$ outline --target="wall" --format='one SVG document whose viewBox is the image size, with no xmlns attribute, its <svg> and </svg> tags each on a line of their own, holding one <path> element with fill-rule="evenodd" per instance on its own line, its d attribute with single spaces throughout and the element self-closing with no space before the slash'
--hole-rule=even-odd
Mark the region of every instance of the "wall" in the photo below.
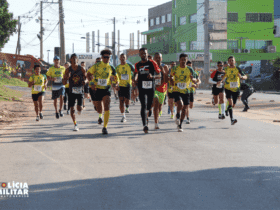
<svg viewBox="0 0 280 210">
<path fill-rule="evenodd" d="M 171 22 L 167 22 L 167 15 L 166 18 L 166 22 L 163 24 L 161 24 L 161 17 L 162 15 L 166 15 L 170 13 L 172 13 L 172 1 L 165 3 L 161 5 L 154 7 L 148 10 L 148 17 L 149 30 L 152 30 L 157 28 L 166 27 L 171 27 L 172 25 L 172 20 Z M 156 22 L 156 18 L 159 17 L 160 17 L 160 24 L 158 25 L 155 24 Z M 154 25 L 155 26 L 150 26 L 150 19 L 154 19 Z"/>
</svg>

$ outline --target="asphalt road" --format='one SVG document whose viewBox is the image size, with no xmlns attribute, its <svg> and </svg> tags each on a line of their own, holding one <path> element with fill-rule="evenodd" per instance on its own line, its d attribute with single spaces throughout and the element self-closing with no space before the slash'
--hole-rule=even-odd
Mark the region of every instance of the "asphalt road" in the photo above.
<svg viewBox="0 0 280 210">
<path fill-rule="evenodd" d="M 242 113 L 241 101 L 234 111 L 234 115 L 238 119 L 238 123 L 231 127 L 229 118 L 218 120 L 218 109 L 206 103 L 211 101 L 210 91 L 199 91 L 195 97 L 202 101 L 195 101 L 195 106 L 190 115 L 191 125 L 183 125 L 184 133 L 178 133 L 174 122 L 167 114 L 167 106 L 164 107 L 164 113 L 160 120 L 160 130 L 154 130 L 153 116 L 149 121 L 150 134 L 143 134 L 140 114 L 140 103 L 130 107 L 130 112 L 127 116 L 127 122 L 122 125 L 118 104 L 112 98 L 111 116 L 108 128 L 109 135 L 105 136 L 101 134 L 102 126 L 97 125 L 98 114 L 94 110 L 92 105 L 87 101 L 86 110 L 77 119 L 80 131 L 74 132 L 71 117 L 66 115 L 58 120 L 54 117 L 54 110 L 52 106 L 45 107 L 45 119 L 39 122 L 31 121 L 26 123 L 13 134 L 0 137 L 0 148 L 1 182 L 27 182 L 29 186 L 29 198 L 0 198 L 0 209 L 57 209 L 61 210 L 76 209 L 216 209 L 280 209 L 279 196 L 280 192 L 279 133 L 279 124 L 273 123 L 273 118 L 277 118 L 279 110 L 280 96 L 274 95 L 255 94 L 252 98 L 257 98 L 251 101 L 251 110 L 247 113 Z"/>
</svg>

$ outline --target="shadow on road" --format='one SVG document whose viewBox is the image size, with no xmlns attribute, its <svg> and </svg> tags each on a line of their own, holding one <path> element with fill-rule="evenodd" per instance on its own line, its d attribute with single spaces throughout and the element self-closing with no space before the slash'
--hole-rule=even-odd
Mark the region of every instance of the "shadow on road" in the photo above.
<svg viewBox="0 0 280 210">
<path fill-rule="evenodd" d="M 169 172 L 128 175 L 119 177 L 82 180 L 36 185 L 29 185 L 29 198 L 7 198 L 1 201 L 1 209 L 58 209 L 62 210 L 77 209 L 138 209 L 211 209 L 215 210 L 220 209 L 279 209 L 279 194 L 280 184 L 279 179 L 280 167 L 247 167 L 245 168 L 223 168 L 206 170 L 191 172 Z"/>
</svg>

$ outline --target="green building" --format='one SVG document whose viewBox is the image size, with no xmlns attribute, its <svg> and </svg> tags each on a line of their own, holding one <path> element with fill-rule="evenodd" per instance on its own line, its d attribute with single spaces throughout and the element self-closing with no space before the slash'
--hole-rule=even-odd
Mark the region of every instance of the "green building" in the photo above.
<svg viewBox="0 0 280 210">
<path fill-rule="evenodd" d="M 239 63 L 251 60 L 272 60 L 280 56 L 280 21 L 279 2 L 272 0 L 265 1 L 261 0 L 210 0 L 209 23 L 210 54 L 211 66 L 215 67 L 215 62 L 219 60 L 226 61 L 229 55 L 234 55 Z M 178 61 L 179 55 L 184 52 L 189 55 L 189 59 L 193 61 L 195 67 L 204 68 L 204 0 L 173 0 L 162 5 L 149 9 L 149 30 L 141 33 L 147 36 L 147 44 L 142 46 L 148 48 L 150 55 L 160 51 L 163 55 L 163 62 L 168 63 L 174 61 Z"/>
</svg>

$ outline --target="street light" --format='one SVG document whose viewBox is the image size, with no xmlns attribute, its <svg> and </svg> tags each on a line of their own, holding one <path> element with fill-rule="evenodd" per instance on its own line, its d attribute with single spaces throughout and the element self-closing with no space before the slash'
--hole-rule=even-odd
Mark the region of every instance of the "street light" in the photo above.
<svg viewBox="0 0 280 210">
<path fill-rule="evenodd" d="M 49 62 L 49 54 L 50 50 L 46 50 L 48 51 L 48 64 Z"/>
</svg>

